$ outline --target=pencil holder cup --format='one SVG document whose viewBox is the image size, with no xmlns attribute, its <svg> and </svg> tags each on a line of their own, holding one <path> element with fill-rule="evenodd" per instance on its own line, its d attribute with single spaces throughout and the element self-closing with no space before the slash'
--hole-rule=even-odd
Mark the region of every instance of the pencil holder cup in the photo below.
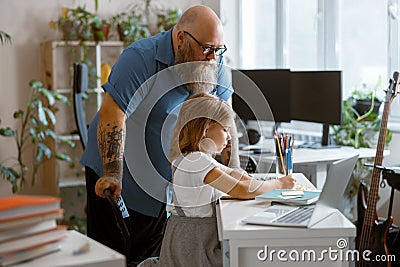
<svg viewBox="0 0 400 267">
<path fill-rule="evenodd" d="M 279 178 L 288 175 L 292 173 L 293 166 L 292 162 L 293 146 L 293 137 L 290 135 L 275 135 L 275 143 L 276 151 L 275 162 L 276 174 L 277 178 Z"/>
<path fill-rule="evenodd" d="M 282 168 L 282 158 L 278 155 L 276 155 L 275 158 L 275 167 L 277 179 L 278 178 L 288 175 L 286 173 L 286 170 Z"/>
</svg>

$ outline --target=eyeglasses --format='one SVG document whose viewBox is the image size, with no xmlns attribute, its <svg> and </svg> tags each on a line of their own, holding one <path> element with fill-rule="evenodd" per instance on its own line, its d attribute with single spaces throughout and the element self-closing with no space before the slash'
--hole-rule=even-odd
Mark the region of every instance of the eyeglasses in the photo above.
<svg viewBox="0 0 400 267">
<path fill-rule="evenodd" d="M 219 47 L 205 46 L 200 43 L 195 37 L 188 32 L 186 31 L 184 31 L 184 33 L 190 36 L 203 50 L 203 55 L 207 57 L 213 53 L 217 55 L 218 56 L 220 56 L 227 51 L 227 48 L 224 44 L 223 47 Z"/>
</svg>

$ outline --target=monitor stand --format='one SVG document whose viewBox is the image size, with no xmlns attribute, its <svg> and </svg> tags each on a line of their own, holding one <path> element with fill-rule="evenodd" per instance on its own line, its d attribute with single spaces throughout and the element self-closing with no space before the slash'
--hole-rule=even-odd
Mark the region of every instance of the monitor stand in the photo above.
<svg viewBox="0 0 400 267">
<path fill-rule="evenodd" d="M 329 144 L 329 124 L 323 124 L 323 133 L 322 137 L 321 144 L 317 143 L 311 145 L 306 148 L 317 149 L 325 149 L 338 148 L 341 146 L 334 144 Z"/>
</svg>

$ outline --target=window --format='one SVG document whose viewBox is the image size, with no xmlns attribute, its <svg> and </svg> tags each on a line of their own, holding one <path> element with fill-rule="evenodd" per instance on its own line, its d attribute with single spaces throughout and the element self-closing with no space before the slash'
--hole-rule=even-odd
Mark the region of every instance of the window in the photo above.
<svg viewBox="0 0 400 267">
<path fill-rule="evenodd" d="M 241 1 L 241 11 L 243 15 L 241 29 L 242 27 L 242 35 L 241 39 L 242 47 L 241 51 L 244 52 L 241 59 L 241 66 L 244 68 L 275 68 L 275 58 L 276 54 L 275 35 L 276 30 L 275 19 L 275 0 L 251 0 L 249 1 Z"/>
<path fill-rule="evenodd" d="M 399 61 L 389 63 L 388 50 L 388 5 L 388 1 L 375 1 L 355 0 L 351 1 L 327 0 L 242 0 L 238 2 L 241 9 L 241 18 L 239 23 L 241 35 L 240 39 L 242 55 L 237 66 L 243 68 L 274 68 L 285 67 L 295 70 L 324 70 L 335 69 L 343 70 L 343 96 L 347 97 L 354 86 L 366 83 L 370 86 L 374 86 L 381 75 L 382 81 L 379 96 L 383 96 L 383 91 L 387 86 L 387 81 L 392 72 L 389 68 L 398 68 Z M 398 50 L 397 37 L 397 0 L 388 0 L 394 2 L 391 7 L 393 15 L 391 32 L 392 38 L 391 42 L 396 41 L 396 44 L 391 44 L 392 50 Z"/>
</svg>

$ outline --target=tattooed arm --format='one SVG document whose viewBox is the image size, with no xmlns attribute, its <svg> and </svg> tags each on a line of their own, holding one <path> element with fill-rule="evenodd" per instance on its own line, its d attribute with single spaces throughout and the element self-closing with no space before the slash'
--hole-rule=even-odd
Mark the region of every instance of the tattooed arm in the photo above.
<svg viewBox="0 0 400 267">
<path fill-rule="evenodd" d="M 98 144 L 104 172 L 104 176 L 99 179 L 96 184 L 95 189 L 96 194 L 101 197 L 105 197 L 103 193 L 104 189 L 109 188 L 114 192 L 114 197 L 118 198 L 122 189 L 122 181 L 123 159 L 126 131 L 125 121 L 127 116 L 124 113 L 107 92 L 104 97 L 102 105 L 99 112 L 99 119 L 97 131 Z"/>
</svg>

